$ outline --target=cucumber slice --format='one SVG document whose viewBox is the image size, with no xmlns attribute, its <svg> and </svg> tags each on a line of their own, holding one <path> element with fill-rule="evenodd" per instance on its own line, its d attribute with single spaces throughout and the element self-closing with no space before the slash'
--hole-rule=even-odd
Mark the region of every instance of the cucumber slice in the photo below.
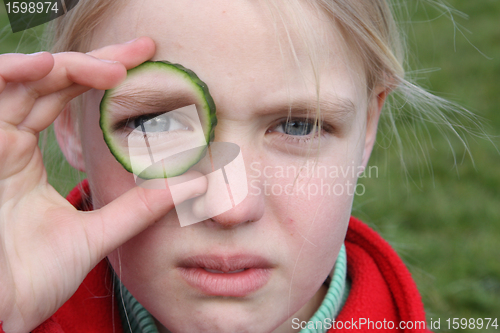
<svg viewBox="0 0 500 333">
<path fill-rule="evenodd" d="M 192 71 L 179 64 L 174 64 L 167 61 L 148 61 L 128 71 L 126 80 L 116 87 L 105 92 L 100 104 L 100 124 L 106 144 L 117 161 L 128 171 L 144 179 L 164 178 L 175 177 L 185 172 L 194 165 L 205 155 L 207 147 L 214 137 L 214 129 L 217 123 L 215 104 L 205 83 Z"/>
</svg>

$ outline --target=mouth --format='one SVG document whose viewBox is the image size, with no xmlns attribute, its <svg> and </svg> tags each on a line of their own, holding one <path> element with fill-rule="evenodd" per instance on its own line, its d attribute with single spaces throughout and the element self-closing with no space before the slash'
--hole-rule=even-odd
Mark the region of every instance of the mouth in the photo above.
<svg viewBox="0 0 500 333">
<path fill-rule="evenodd" d="M 179 262 L 178 269 L 180 274 L 187 284 L 206 295 L 213 296 L 238 297 L 245 297 L 261 288 L 269 281 L 272 271 L 272 265 L 262 257 L 246 255 L 229 256 L 207 255 L 193 256 Z"/>
<path fill-rule="evenodd" d="M 207 272 L 219 274 L 230 274 L 239 273 L 244 271 L 248 268 L 236 270 L 226 272 L 219 270 L 207 269 L 209 268 L 203 267 Z"/>
</svg>

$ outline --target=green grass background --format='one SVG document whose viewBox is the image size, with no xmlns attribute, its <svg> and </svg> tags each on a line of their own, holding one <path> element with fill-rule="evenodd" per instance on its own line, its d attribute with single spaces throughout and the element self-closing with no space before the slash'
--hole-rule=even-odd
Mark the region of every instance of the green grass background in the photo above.
<svg viewBox="0 0 500 333">
<path fill-rule="evenodd" d="M 411 62 L 414 68 L 433 70 L 418 74 L 418 83 L 439 95 L 457 102 L 485 119 L 484 123 L 492 141 L 466 135 L 472 158 L 468 155 L 463 145 L 451 132 L 441 134 L 438 127 L 429 124 L 424 127 L 405 117 L 397 119 L 398 129 L 405 141 L 402 165 L 401 154 L 390 133 L 382 127 L 370 164 L 379 168 L 378 176 L 361 180 L 367 193 L 356 198 L 353 213 L 381 233 L 397 250 L 409 267 L 422 295 L 429 320 L 441 319 L 441 331 L 446 331 L 446 318 L 500 318 L 500 156 L 495 146 L 500 147 L 500 2 L 496 0 L 450 0 L 448 4 L 470 16 L 466 19 L 454 14 L 455 26 L 449 15 L 442 15 L 430 6 L 424 6 L 421 1 L 407 1 L 412 23 L 408 33 L 408 42 L 412 55 Z M 29 31 L 12 34 L 3 5 L 0 11 L 0 41 L 0 53 L 13 52 L 32 52 L 41 50 L 40 42 L 43 26 Z M 65 195 L 82 175 L 70 169 L 53 142 L 53 134 L 48 133 L 47 166 L 51 183 Z M 410 136 L 415 125 L 423 135 L 416 139 Z M 500 331 L 491 328 L 487 331 Z"/>
</svg>

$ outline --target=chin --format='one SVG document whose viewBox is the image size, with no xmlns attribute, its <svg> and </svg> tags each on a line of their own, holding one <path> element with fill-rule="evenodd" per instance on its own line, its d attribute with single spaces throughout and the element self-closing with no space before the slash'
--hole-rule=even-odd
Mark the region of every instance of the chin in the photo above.
<svg viewBox="0 0 500 333">
<path fill-rule="evenodd" d="M 183 315 L 182 319 L 176 316 L 167 319 L 165 326 L 173 333 L 248 333 L 268 333 L 277 328 L 280 324 L 277 314 L 270 311 L 263 311 L 259 304 L 253 305 L 251 309 L 242 304 L 239 299 L 217 298 L 212 302 L 208 302 L 201 307 L 192 308 L 190 312 Z M 169 319 L 174 321 L 169 323 Z"/>
</svg>

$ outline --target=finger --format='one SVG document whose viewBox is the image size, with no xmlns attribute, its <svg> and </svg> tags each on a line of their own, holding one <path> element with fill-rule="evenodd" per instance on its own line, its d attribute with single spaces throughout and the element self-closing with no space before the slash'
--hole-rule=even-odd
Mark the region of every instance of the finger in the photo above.
<svg viewBox="0 0 500 333">
<path fill-rule="evenodd" d="M 169 189 L 147 189 L 137 186 L 102 208 L 89 214 L 86 218 L 88 239 L 94 244 L 102 244 L 96 248 L 95 258 L 101 259 L 110 253 L 115 249 L 139 233 L 149 226 L 163 217 L 174 208 L 173 200 Z M 186 180 L 194 178 L 198 181 L 193 181 L 187 182 L 183 192 L 179 194 L 179 202 L 192 198 L 206 191 L 208 183 L 206 177 L 199 173 L 196 177 L 192 177 L 193 170 L 180 177 L 186 177 Z"/>
<path fill-rule="evenodd" d="M 8 82 L 22 82 L 39 80 L 48 74 L 52 69 L 54 65 L 54 60 L 51 54 L 47 52 L 40 52 L 42 53 L 28 54 L 30 55 L 10 53 L 0 55 L 0 92 L 2 92 Z"/>
<path fill-rule="evenodd" d="M 156 49 L 154 41 L 148 37 L 141 37 L 125 43 L 107 46 L 100 49 L 89 52 L 87 54 L 101 59 L 105 59 L 114 61 L 118 61 L 124 65 L 128 69 L 133 68 L 150 59 L 154 56 Z"/>
<path fill-rule="evenodd" d="M 76 82 L 62 89 L 51 94 L 40 97 L 35 100 L 24 119 L 18 125 L 18 129 L 28 130 L 34 132 L 39 132 L 48 127 L 57 117 L 69 101 L 92 88 L 102 90 L 111 89 L 121 82 L 126 76 L 126 71 L 123 65 L 119 63 L 105 63 L 98 59 L 94 58 L 94 60 L 87 62 L 88 66 L 72 67 L 68 71 L 67 76 L 69 80 Z M 97 62 L 102 64 L 91 64 Z"/>
<path fill-rule="evenodd" d="M 40 97 L 59 91 L 68 87 L 75 83 L 89 88 L 104 89 L 109 89 L 123 80 L 126 75 L 126 68 L 120 63 L 116 61 L 101 59 L 83 53 L 73 52 L 58 53 L 53 55 L 55 62 L 54 67 L 50 73 L 39 81 L 31 82 L 25 84 L 27 90 L 33 92 Z"/>
<path fill-rule="evenodd" d="M 72 67 L 68 65 L 62 68 L 66 73 L 67 80 L 65 83 L 64 79 L 54 80 L 50 77 L 44 78 L 43 82 L 38 82 L 31 87 L 40 94 L 44 94 L 43 87 L 52 85 L 52 89 L 56 89 L 65 88 L 52 94 L 41 97 L 34 104 L 29 107 L 33 109 L 21 124 L 22 128 L 38 132 L 49 126 L 70 100 L 92 88 L 103 90 L 112 88 L 124 79 L 126 72 L 122 73 L 114 71 L 108 67 L 108 73 L 102 69 L 102 65 L 97 64 L 93 68 L 90 63 L 95 63 L 95 56 L 101 55 L 106 58 L 119 60 L 114 60 L 102 59 L 106 65 L 110 63 L 105 61 L 124 61 L 126 69 L 133 68 L 151 58 L 155 51 L 155 46 L 153 41 L 149 37 L 144 37 L 132 42 L 108 46 L 85 55 L 79 53 L 77 57 L 90 57 L 91 61 L 88 62 L 89 69 L 83 66 Z M 74 61 L 75 56 L 69 60 L 65 59 L 66 54 L 59 54 L 54 56 L 58 61 L 61 56 L 63 61 Z M 49 116 L 46 110 L 54 110 Z M 75 83 L 67 86 L 69 82 Z"/>
<path fill-rule="evenodd" d="M 23 121 L 27 120 L 38 97 L 50 90 L 56 92 L 61 89 L 73 85 L 72 81 L 90 86 L 90 88 L 107 89 L 114 86 L 126 77 L 126 71 L 123 65 L 119 63 L 114 63 L 104 62 L 95 58 L 82 54 L 75 53 L 71 55 L 66 54 L 64 59 L 59 59 L 59 63 L 66 63 L 63 67 L 56 65 L 50 73 L 42 79 L 32 83 L 16 83 L 8 84 L 0 96 L 0 110 L 2 110 L 0 118 L 2 121 L 10 123 L 11 125 L 29 127 L 29 125 L 21 125 Z M 51 86 L 45 86 L 43 89 L 33 88 L 34 85 L 38 85 L 42 82 L 46 82 L 49 77 L 52 82 L 54 77 L 58 77 L 59 81 Z M 52 110 L 48 110 L 41 116 L 53 119 L 58 115 L 61 109 Z M 38 120 L 39 115 L 34 116 Z"/>
<path fill-rule="evenodd" d="M 16 54 L 8 54 L 0 55 L 0 122 L 6 122 L 11 123 L 11 119 L 18 119 L 21 113 L 21 120 L 29 109 L 32 103 L 20 103 L 25 105 L 21 108 L 16 107 L 16 105 L 12 105 L 12 99 L 20 95 L 25 96 L 29 95 L 22 84 L 17 82 L 34 81 L 39 80 L 46 76 L 52 69 L 54 65 L 54 61 L 53 57 L 50 53 L 45 52 L 32 55 Z M 32 101 L 36 96 L 31 96 Z"/>
<path fill-rule="evenodd" d="M 28 84 L 27 88 L 34 91 L 40 96 L 47 95 L 66 88 L 70 86 L 74 83 L 87 87 L 104 90 L 109 89 L 115 86 L 125 78 L 121 75 L 119 80 L 109 72 L 111 69 L 105 65 L 118 62 L 127 69 L 135 67 L 152 57 L 155 51 L 155 46 L 153 41 L 147 37 L 143 37 L 134 41 L 121 44 L 110 45 L 86 54 L 75 52 L 66 52 L 54 54 L 55 63 L 54 68 L 51 73 L 39 81 Z"/>
<path fill-rule="evenodd" d="M 38 98 L 33 104 L 29 113 L 26 117 L 17 127 L 22 130 L 29 131 L 33 133 L 38 133 L 45 129 L 54 122 L 71 99 L 91 89 L 82 85 L 74 84 L 69 87 L 55 93 Z"/>
</svg>

